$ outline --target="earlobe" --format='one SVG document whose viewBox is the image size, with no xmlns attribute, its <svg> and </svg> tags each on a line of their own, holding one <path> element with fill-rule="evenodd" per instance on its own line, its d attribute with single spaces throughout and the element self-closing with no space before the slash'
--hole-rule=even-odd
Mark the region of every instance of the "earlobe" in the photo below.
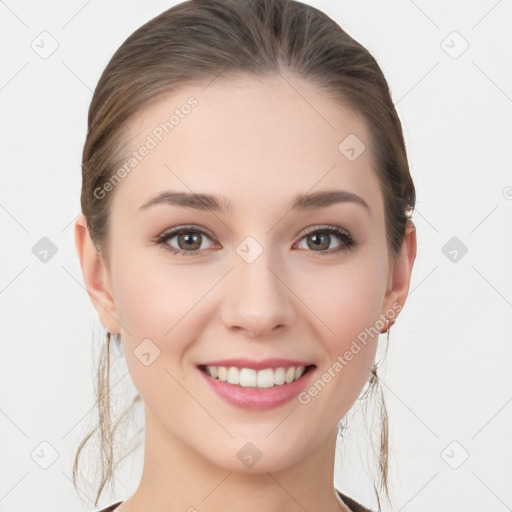
<svg viewBox="0 0 512 512">
<path fill-rule="evenodd" d="M 82 271 L 84 283 L 92 303 L 98 314 L 101 323 L 106 329 L 112 333 L 119 333 L 120 329 L 114 301 L 110 289 L 108 277 L 108 272 L 103 259 L 96 249 L 89 234 L 87 220 L 83 214 L 80 214 L 75 223 L 74 230 L 75 244 Z"/>
<path fill-rule="evenodd" d="M 382 314 L 387 317 L 390 317 L 389 312 L 396 318 L 395 314 L 402 309 L 405 303 L 409 289 L 417 248 L 416 229 L 414 224 L 410 218 L 407 222 L 406 229 L 400 252 L 397 257 L 396 263 L 392 272 L 391 279 L 392 283 L 390 289 L 387 291 L 384 303 L 384 307 Z"/>
</svg>

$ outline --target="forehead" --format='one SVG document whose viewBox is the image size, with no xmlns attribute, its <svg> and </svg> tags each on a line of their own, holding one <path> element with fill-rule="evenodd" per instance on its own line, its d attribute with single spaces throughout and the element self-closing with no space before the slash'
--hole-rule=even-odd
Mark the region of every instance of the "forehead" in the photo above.
<svg viewBox="0 0 512 512">
<path fill-rule="evenodd" d="M 128 172 L 118 185 L 115 196 L 120 196 L 132 211 L 157 192 L 166 189 L 188 192 L 204 192 L 226 196 L 230 190 L 236 195 L 231 201 L 235 207 L 245 205 L 245 198 L 255 194 L 268 200 L 280 197 L 287 202 L 295 195 L 320 189 L 343 188 L 362 196 L 370 203 L 379 200 L 380 194 L 368 131 L 363 118 L 349 108 L 334 100 L 314 85 L 293 75 L 284 74 L 263 78 L 249 77 L 190 84 L 163 96 L 128 120 L 128 149 L 123 164 Z"/>
</svg>

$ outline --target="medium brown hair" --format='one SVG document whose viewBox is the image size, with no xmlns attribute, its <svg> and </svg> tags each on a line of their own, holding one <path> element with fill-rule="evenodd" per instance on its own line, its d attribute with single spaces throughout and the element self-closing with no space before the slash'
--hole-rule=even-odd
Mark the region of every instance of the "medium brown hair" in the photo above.
<svg viewBox="0 0 512 512">
<path fill-rule="evenodd" d="M 127 38 L 114 54 L 102 74 L 93 95 L 88 114 L 88 130 L 83 150 L 81 204 L 82 211 L 87 219 L 89 233 L 98 252 L 108 257 L 109 212 L 112 194 L 99 198 L 93 193 L 111 178 L 125 156 L 130 140 L 127 120 L 163 96 L 192 83 L 248 76 L 260 77 L 277 75 L 286 70 L 310 82 L 341 104 L 350 108 L 364 118 L 370 137 L 367 145 L 376 161 L 375 170 L 384 199 L 387 246 L 390 263 L 394 265 L 404 239 L 406 225 L 415 205 L 415 190 L 409 169 L 402 128 L 385 77 L 372 55 L 322 11 L 294 0 L 189 0 L 176 5 L 146 23 Z M 95 501 L 97 505 L 105 484 L 112 480 L 116 466 L 113 445 L 114 435 L 120 421 L 140 399 L 139 394 L 115 424 L 111 426 L 109 397 L 110 391 L 109 373 L 111 336 L 107 333 L 107 339 L 100 358 L 97 376 L 97 394 L 98 424 L 85 438 L 78 448 L 73 468 L 73 481 L 75 485 L 80 453 L 95 432 L 100 436 L 101 478 Z M 381 391 L 381 427 L 379 463 L 380 487 L 389 499 L 388 484 L 388 426 L 386 410 Z M 373 392 L 379 386 L 375 365 L 370 376 L 368 390 Z M 374 485 L 380 510 L 379 491 Z"/>
</svg>

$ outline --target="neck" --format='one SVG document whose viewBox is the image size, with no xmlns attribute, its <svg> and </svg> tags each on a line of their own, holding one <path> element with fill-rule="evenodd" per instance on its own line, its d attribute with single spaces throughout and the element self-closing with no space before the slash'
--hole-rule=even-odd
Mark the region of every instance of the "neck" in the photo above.
<svg viewBox="0 0 512 512">
<path fill-rule="evenodd" d="M 296 461 L 284 469 L 245 473 L 237 472 L 216 465 L 193 450 L 161 425 L 150 410 L 146 409 L 146 421 L 144 467 L 139 485 L 135 493 L 116 510 L 120 512 L 135 512 L 146 510 L 157 512 L 180 510 L 192 512 L 226 512 L 243 510 L 247 512 L 282 512 L 303 512 L 307 510 L 320 510 L 328 512 L 337 512 L 348 509 L 335 497 L 333 477 L 336 434 L 334 430 L 324 442 L 304 458 Z"/>
</svg>

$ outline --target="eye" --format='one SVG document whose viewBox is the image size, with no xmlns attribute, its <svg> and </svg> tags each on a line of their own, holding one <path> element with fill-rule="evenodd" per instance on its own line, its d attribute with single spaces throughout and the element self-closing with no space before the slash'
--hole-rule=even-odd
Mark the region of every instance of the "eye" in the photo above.
<svg viewBox="0 0 512 512">
<path fill-rule="evenodd" d="M 155 237 L 152 241 L 155 245 L 161 245 L 164 249 L 176 255 L 185 256 L 192 256 L 200 253 L 204 250 L 216 246 L 212 243 L 209 245 L 204 243 L 206 239 L 211 240 L 213 237 L 203 229 L 192 226 L 180 226 Z M 298 247 L 309 250 L 323 256 L 344 251 L 351 250 L 357 246 L 359 242 L 354 239 L 348 231 L 334 226 L 325 226 L 327 227 L 309 229 L 306 234 L 299 242 L 306 241 L 306 247 Z M 342 242 L 334 250 L 330 247 L 334 237 Z M 170 243 L 174 240 L 177 247 Z"/>
<path fill-rule="evenodd" d="M 206 238 L 210 239 L 210 235 L 204 230 L 190 226 L 181 226 L 181 227 L 173 229 L 156 237 L 153 241 L 154 244 L 161 244 L 165 250 L 167 250 L 175 254 L 187 256 L 197 254 L 203 250 L 212 247 L 210 246 L 205 246 L 203 242 Z M 175 239 L 178 246 L 177 248 L 169 243 Z"/>
<path fill-rule="evenodd" d="M 310 229 L 301 240 L 305 240 L 306 247 L 300 247 L 320 253 L 321 256 L 335 253 L 342 251 L 353 250 L 358 243 L 351 235 L 348 231 L 334 226 L 326 226 L 328 227 Z M 342 244 L 332 250 L 323 250 L 325 249 L 329 249 L 332 241 L 333 241 L 333 235 L 340 240 L 341 240 Z"/>
</svg>

